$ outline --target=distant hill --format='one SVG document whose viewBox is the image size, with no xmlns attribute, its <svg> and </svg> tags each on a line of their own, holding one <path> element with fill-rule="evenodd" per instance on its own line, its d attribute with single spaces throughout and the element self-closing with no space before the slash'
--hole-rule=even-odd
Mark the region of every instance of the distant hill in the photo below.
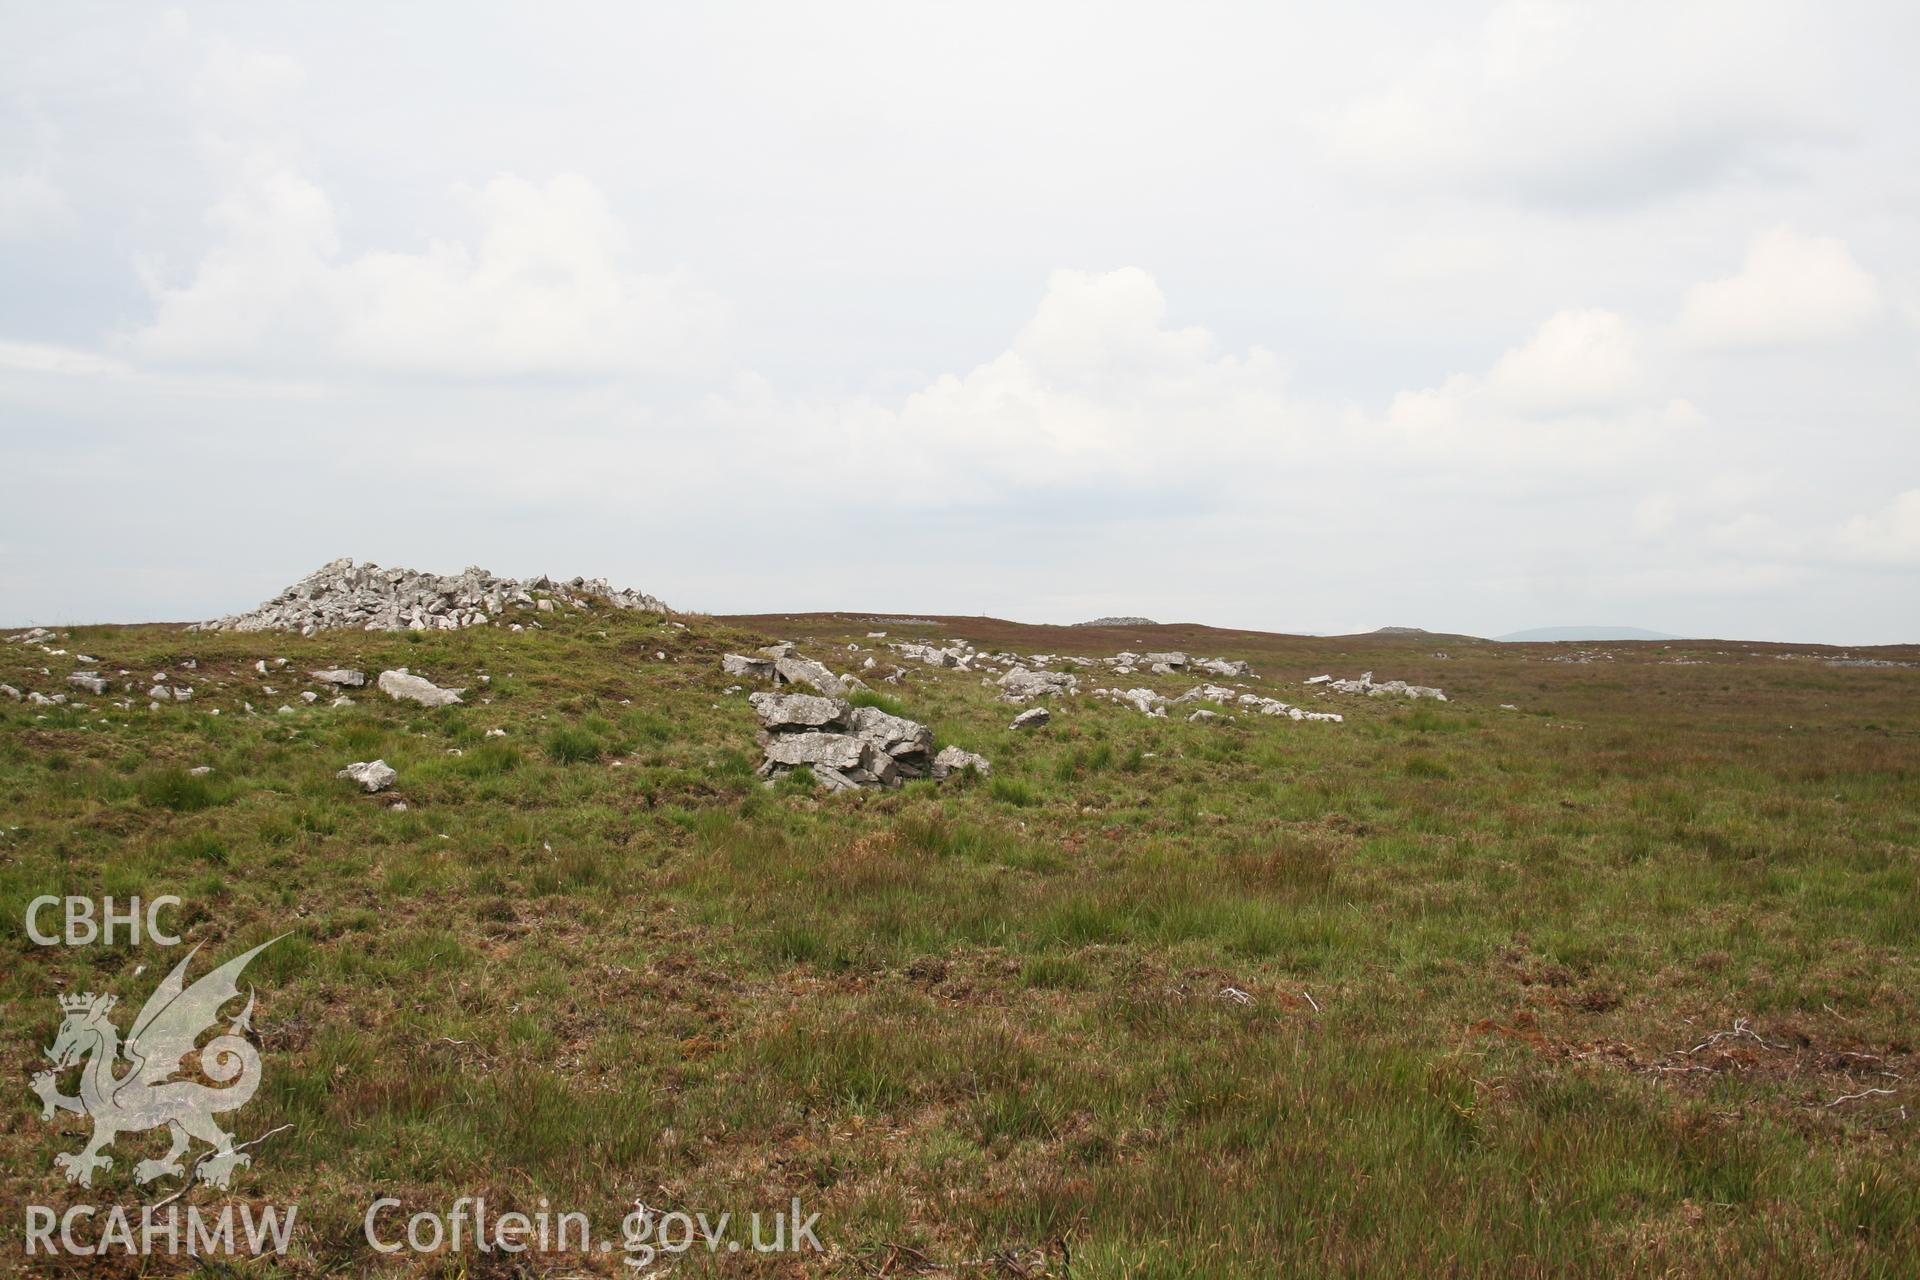
<svg viewBox="0 0 1920 1280">
<path fill-rule="evenodd" d="M 1135 616 L 1109 616 L 1072 624 L 1081 627 L 1155 626 L 1159 625 L 1150 618 Z"/>
<path fill-rule="evenodd" d="M 1520 631 L 1495 637 L 1500 642 L 1624 641 L 1673 641 L 1682 637 L 1640 628 L 1612 626 L 1571 626 L 1538 628 Z"/>
<path fill-rule="evenodd" d="M 1381 627 L 1361 635 L 1365 638 L 1412 640 L 1422 642 L 1445 642 L 1457 644 L 1486 642 L 1481 638 L 1460 633 L 1434 632 L 1423 628 L 1391 625 Z"/>
</svg>

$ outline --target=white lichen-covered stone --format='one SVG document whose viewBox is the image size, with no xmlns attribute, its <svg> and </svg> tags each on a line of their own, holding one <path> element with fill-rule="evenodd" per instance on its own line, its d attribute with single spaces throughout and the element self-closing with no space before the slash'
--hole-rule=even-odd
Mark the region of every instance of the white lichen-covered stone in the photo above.
<svg viewBox="0 0 1920 1280">
<path fill-rule="evenodd" d="M 724 674 L 737 677 L 771 680 L 776 675 L 772 659 L 750 657 L 737 654 L 727 654 L 722 657 L 721 665 Z"/>
<path fill-rule="evenodd" d="M 397 772 L 381 758 L 368 762 L 354 762 L 337 772 L 336 777 L 356 782 L 369 794 L 381 791 L 392 785 L 397 778 Z"/>
<path fill-rule="evenodd" d="M 852 709 L 845 700 L 814 695 L 793 693 L 755 692 L 748 699 L 765 730 L 777 732 L 835 727 L 845 729 Z"/>
<path fill-rule="evenodd" d="M 429 708 L 461 703 L 464 689 L 441 688 L 422 677 L 412 674 L 405 668 L 381 672 L 377 682 L 380 690 L 396 700 L 411 700 Z"/>
<path fill-rule="evenodd" d="M 950 745 L 942 750 L 933 758 L 931 775 L 935 781 L 944 781 L 954 774 L 971 769 L 982 777 L 991 776 L 991 766 L 985 757 Z"/>
<path fill-rule="evenodd" d="M 1079 685 L 1078 677 L 1072 674 L 1030 670 L 1021 666 L 1015 666 L 1000 677 L 998 683 L 1003 701 L 1022 703 L 1040 697 L 1058 694 L 1076 695 Z"/>
</svg>

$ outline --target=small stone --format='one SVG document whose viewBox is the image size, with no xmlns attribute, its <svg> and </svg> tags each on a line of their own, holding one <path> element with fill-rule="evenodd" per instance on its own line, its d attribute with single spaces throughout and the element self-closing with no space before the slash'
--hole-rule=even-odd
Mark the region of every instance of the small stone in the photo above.
<svg viewBox="0 0 1920 1280">
<path fill-rule="evenodd" d="M 991 776 L 991 765 L 983 756 L 965 751 L 958 747 L 950 746 L 943 749 L 933 760 L 931 775 L 935 781 L 944 781 L 953 774 L 971 768 L 983 777 Z"/>
<path fill-rule="evenodd" d="M 368 762 L 354 762 L 338 772 L 335 777 L 356 782 L 368 793 L 375 793 L 390 787 L 397 777 L 397 772 L 381 758 Z"/>
<path fill-rule="evenodd" d="M 1009 727 L 1017 730 L 1036 729 L 1050 722 L 1051 714 L 1045 707 L 1034 707 L 1020 713 L 1012 721 Z"/>
</svg>

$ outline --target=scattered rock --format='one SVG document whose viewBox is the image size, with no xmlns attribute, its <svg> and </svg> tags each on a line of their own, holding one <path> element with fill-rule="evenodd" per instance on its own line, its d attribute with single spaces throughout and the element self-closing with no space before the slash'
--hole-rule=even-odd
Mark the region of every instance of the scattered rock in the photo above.
<svg viewBox="0 0 1920 1280">
<path fill-rule="evenodd" d="M 1444 692 L 1434 687 L 1411 685 L 1401 679 L 1375 684 L 1372 671 L 1367 671 L 1355 679 L 1338 680 L 1330 679 L 1326 682 L 1329 688 L 1342 693 L 1361 694 L 1374 697 L 1396 695 L 1415 699 L 1428 698 L 1440 701 L 1448 701 Z M 1317 680 L 1308 683 L 1321 683 Z"/>
<path fill-rule="evenodd" d="M 1078 677 L 1072 674 L 1030 670 L 1016 665 L 998 680 L 1003 701 L 1022 703 L 1038 697 L 1060 694 L 1077 694 L 1079 685 Z"/>
<path fill-rule="evenodd" d="M 1010 728 L 1020 730 L 1040 728 L 1050 722 L 1051 714 L 1045 707 L 1033 707 L 1018 714 L 1010 723 Z"/>
<path fill-rule="evenodd" d="M 1158 624 L 1149 618 L 1137 616 L 1107 616 L 1071 625 L 1084 627 L 1154 626 Z"/>
<path fill-rule="evenodd" d="M 0 694 L 16 701 L 21 700 L 22 696 L 20 690 L 8 684 L 0 684 Z"/>
<path fill-rule="evenodd" d="M 958 647 L 948 648 L 916 642 L 897 642 L 890 646 L 903 656 L 935 667 L 968 669 L 969 649 Z"/>
<path fill-rule="evenodd" d="M 381 672 L 377 682 L 380 690 L 396 700 L 409 699 L 429 708 L 460 703 L 464 689 L 447 689 L 438 687 L 426 679 L 410 673 L 406 668 Z"/>
<path fill-rule="evenodd" d="M 172 700 L 172 691 L 167 685 L 155 685 L 149 690 L 147 695 L 151 701 L 164 702 Z"/>
<path fill-rule="evenodd" d="M 359 688 L 365 685 L 366 677 L 363 672 L 351 669 L 322 669 L 308 672 L 311 678 L 321 683 L 343 688 Z"/>
<path fill-rule="evenodd" d="M 1095 697 L 1104 697 L 1130 705 L 1143 714 L 1156 717 L 1165 717 L 1166 699 L 1150 689 L 1135 688 L 1126 690 L 1097 689 L 1093 691 Z"/>
<path fill-rule="evenodd" d="M 211 766 L 202 765 L 193 767 L 188 770 L 189 775 L 199 777 L 208 775 L 213 771 Z"/>
<path fill-rule="evenodd" d="M 97 672 L 89 671 L 73 672 L 67 677 L 68 683 L 97 695 L 104 695 L 109 691 L 110 683 Z"/>
</svg>

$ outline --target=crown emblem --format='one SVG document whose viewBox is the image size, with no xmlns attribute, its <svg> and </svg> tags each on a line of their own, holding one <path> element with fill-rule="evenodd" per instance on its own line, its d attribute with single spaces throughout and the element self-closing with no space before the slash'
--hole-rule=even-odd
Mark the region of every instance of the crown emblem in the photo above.
<svg viewBox="0 0 1920 1280">
<path fill-rule="evenodd" d="M 63 994 L 58 997 L 62 1009 L 70 1013 L 86 1012 L 94 1006 L 97 998 L 92 992 L 75 994 Z M 111 997 L 107 997 L 107 1001 L 111 1001 Z"/>
</svg>

